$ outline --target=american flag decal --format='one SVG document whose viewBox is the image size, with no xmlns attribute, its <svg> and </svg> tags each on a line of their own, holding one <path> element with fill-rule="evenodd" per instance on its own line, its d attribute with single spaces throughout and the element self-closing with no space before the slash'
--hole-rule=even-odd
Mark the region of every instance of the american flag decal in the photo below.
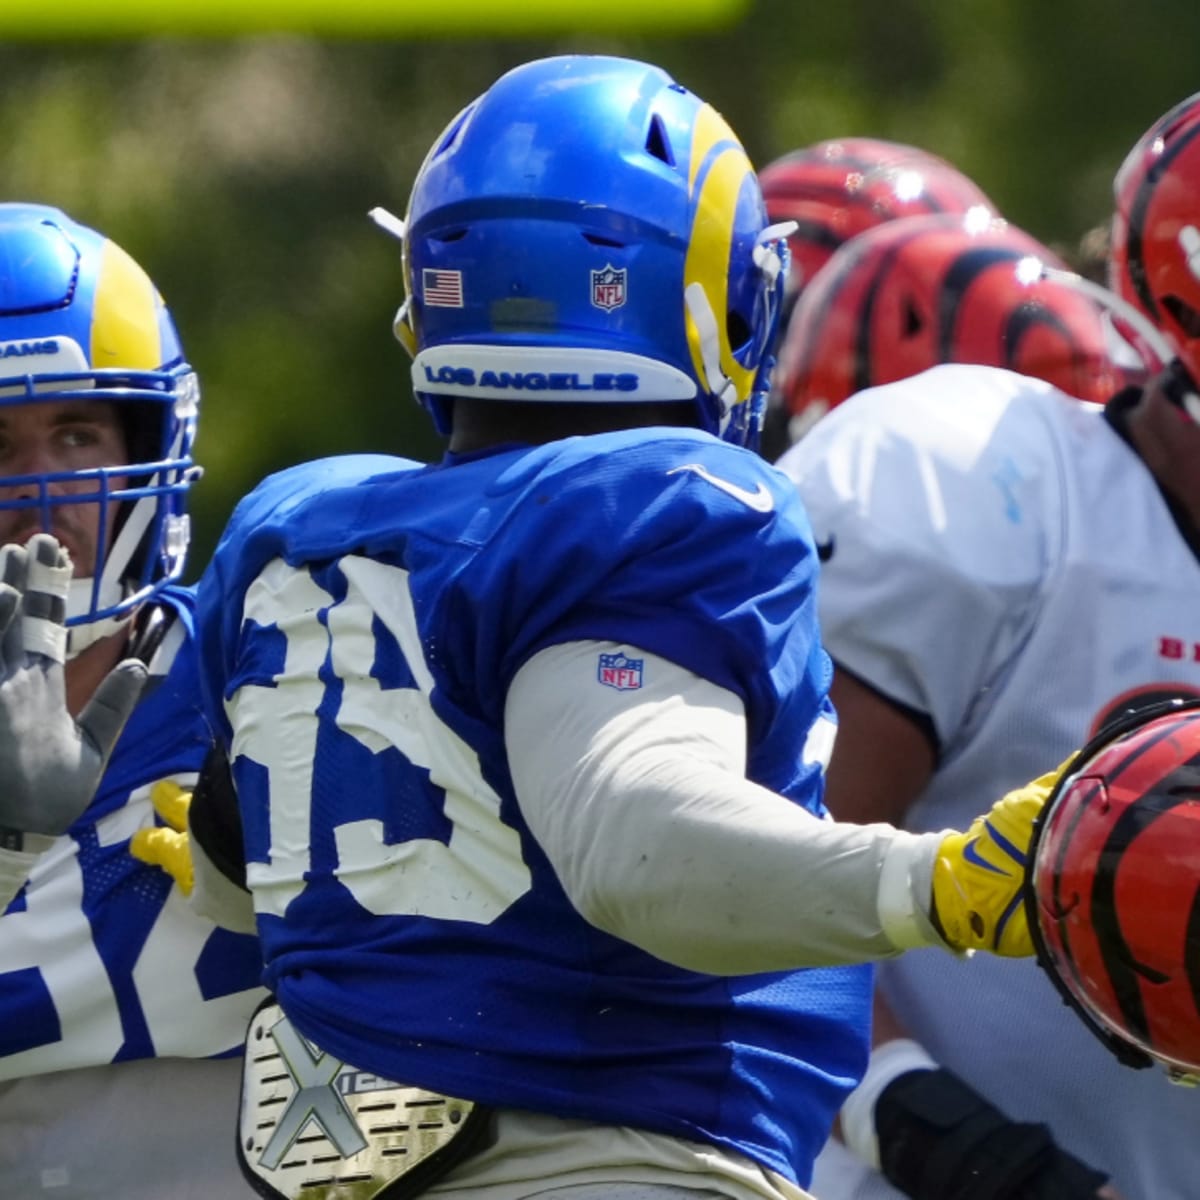
<svg viewBox="0 0 1200 1200">
<path fill-rule="evenodd" d="M 462 280 L 462 272 L 457 270 L 422 269 L 422 291 L 424 303 L 429 306 L 460 308 L 464 307 Z"/>
</svg>

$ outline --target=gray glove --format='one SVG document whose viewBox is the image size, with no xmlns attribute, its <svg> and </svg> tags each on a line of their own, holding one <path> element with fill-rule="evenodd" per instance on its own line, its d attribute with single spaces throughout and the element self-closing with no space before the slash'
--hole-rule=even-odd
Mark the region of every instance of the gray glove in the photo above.
<svg viewBox="0 0 1200 1200">
<path fill-rule="evenodd" d="M 84 812 L 95 793 L 116 740 L 137 703 L 148 673 L 145 664 L 136 658 L 122 661 L 104 678 L 76 720 L 68 712 L 65 693 L 66 599 L 71 577 L 70 556 L 50 534 L 36 534 L 25 547 L 9 544 L 0 549 L 0 830 L 4 845 L 20 849 L 20 833 L 60 835 Z"/>
</svg>

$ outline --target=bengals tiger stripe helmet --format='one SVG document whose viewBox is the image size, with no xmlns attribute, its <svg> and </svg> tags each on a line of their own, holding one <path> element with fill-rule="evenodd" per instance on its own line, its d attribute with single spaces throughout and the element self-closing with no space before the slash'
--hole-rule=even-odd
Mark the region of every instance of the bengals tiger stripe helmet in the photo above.
<svg viewBox="0 0 1200 1200">
<path fill-rule="evenodd" d="M 1128 153 L 1114 180 L 1115 211 L 1113 216 L 1109 271 L 1109 286 L 1147 315 L 1162 331 L 1193 381 L 1200 381 L 1200 96 L 1199 92 L 1177 105 L 1153 124 Z"/>
<path fill-rule="evenodd" d="M 797 229 L 788 237 L 791 259 L 787 294 L 792 301 L 826 261 L 848 238 L 900 217 L 945 213 L 965 215 L 974 211 L 981 222 L 998 213 L 994 204 L 971 179 L 940 157 L 911 145 L 876 138 L 852 137 L 822 141 L 779 158 L 760 170 L 759 178 L 771 222 L 796 221 Z"/>
<path fill-rule="evenodd" d="M 1067 1003 L 1122 1062 L 1135 1068 L 1160 1064 L 1176 1082 L 1197 1082 L 1200 1072 L 1200 700 L 1175 700 L 1138 711 L 1104 730 L 1076 756 L 1049 799 L 1031 842 L 1025 905 L 1039 961 Z"/>
<path fill-rule="evenodd" d="M 1113 335 L 1100 304 L 1072 284 L 1045 275 L 1044 269 L 1065 270 L 1054 254 L 1033 237 L 999 218 L 981 227 L 960 216 L 905 218 L 862 234 L 838 250 L 797 302 L 780 350 L 777 387 L 791 415 L 791 439 L 801 436 L 819 417 L 857 391 L 912 376 L 942 362 L 971 363 L 1001 367 L 1046 380 L 1069 395 L 1103 403 L 1132 379 L 1131 371 L 1115 361 Z"/>
</svg>

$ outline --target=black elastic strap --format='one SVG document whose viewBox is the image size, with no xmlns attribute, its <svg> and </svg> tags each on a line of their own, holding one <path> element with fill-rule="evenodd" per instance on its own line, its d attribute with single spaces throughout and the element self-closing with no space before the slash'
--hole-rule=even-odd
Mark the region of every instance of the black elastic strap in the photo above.
<svg viewBox="0 0 1200 1200">
<path fill-rule="evenodd" d="M 167 606 L 150 603 L 142 608 L 135 619 L 128 651 L 129 657 L 136 657 L 148 667 L 177 618 L 175 610 Z"/>
<path fill-rule="evenodd" d="M 1046 1125 L 1013 1122 L 950 1071 L 941 1069 L 908 1072 L 886 1086 L 876 1103 L 875 1118 L 883 1175 L 913 1200 L 1092 1200 L 1107 1178 L 1056 1146 Z"/>
<path fill-rule="evenodd" d="M 213 865 L 228 879 L 243 890 L 247 890 L 244 841 L 237 796 L 227 756 L 222 744 L 214 743 L 205 760 L 194 790 L 188 816 L 190 833 Z"/>
</svg>

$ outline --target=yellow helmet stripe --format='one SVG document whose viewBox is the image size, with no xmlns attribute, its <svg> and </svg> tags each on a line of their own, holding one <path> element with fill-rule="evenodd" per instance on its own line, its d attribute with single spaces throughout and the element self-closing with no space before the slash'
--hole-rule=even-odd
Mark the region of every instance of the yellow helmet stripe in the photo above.
<svg viewBox="0 0 1200 1200">
<path fill-rule="evenodd" d="M 684 269 L 684 288 L 696 282 L 702 287 L 716 317 L 719 334 L 721 371 L 733 381 L 739 402 L 749 397 L 756 371 L 744 368 L 734 359 L 724 319 L 728 304 L 728 276 L 733 234 L 733 222 L 739 194 L 748 176 L 753 178 L 753 168 L 739 140 L 721 115 L 706 104 L 696 116 L 689 162 L 689 190 L 693 198 L 694 217 Z M 693 368 L 698 379 L 705 380 L 699 330 L 685 308 L 686 329 Z"/>
<path fill-rule="evenodd" d="M 103 246 L 95 287 L 91 333 L 90 359 L 94 369 L 123 368 L 153 370 L 164 364 L 158 317 L 161 301 L 153 283 L 138 264 L 114 242 L 106 241 Z"/>
</svg>

